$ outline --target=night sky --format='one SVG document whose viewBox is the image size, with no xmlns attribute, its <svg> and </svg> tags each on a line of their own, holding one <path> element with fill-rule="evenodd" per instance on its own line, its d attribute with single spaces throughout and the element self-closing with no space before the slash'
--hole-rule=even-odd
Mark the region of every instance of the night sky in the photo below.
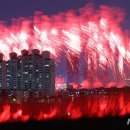
<svg viewBox="0 0 130 130">
<path fill-rule="evenodd" d="M 0 0 L 0 20 L 5 21 L 9 24 L 12 18 L 22 17 L 26 17 L 33 16 L 34 12 L 37 11 L 42 11 L 45 13 L 43 14 L 51 15 L 56 14 L 60 12 L 65 12 L 71 9 L 78 9 L 82 7 L 86 4 L 92 2 L 90 3 L 94 3 L 95 7 L 97 7 L 97 8 L 101 5 L 106 5 L 119 7 L 124 9 L 127 15 L 126 17 L 127 23 L 127 25 L 130 21 L 130 0 Z"/>
<path fill-rule="evenodd" d="M 100 5 L 107 5 L 109 6 L 122 8 L 126 13 L 125 21 L 123 27 L 126 29 L 130 29 L 130 0 L 0 0 L 0 19 L 1 21 L 5 21 L 7 24 L 11 24 L 11 19 L 14 18 L 23 17 L 28 18 L 29 16 L 33 16 L 35 11 L 41 11 L 45 13 L 42 13 L 50 16 L 62 12 L 66 12 L 69 10 L 74 10 L 72 9 L 78 10 L 78 9 L 83 7 L 87 4 L 89 3 L 93 3 L 96 9 L 100 7 Z M 61 63 L 58 64 L 58 69 L 56 72 L 57 76 L 61 74 L 66 75 L 64 70 L 65 66 L 62 64 L 64 61 L 64 59 L 62 57 Z"/>
</svg>

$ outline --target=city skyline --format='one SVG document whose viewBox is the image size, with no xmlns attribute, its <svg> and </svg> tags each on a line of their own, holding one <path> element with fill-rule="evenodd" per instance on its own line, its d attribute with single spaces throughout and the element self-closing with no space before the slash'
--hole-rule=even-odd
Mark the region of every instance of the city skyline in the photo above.
<svg viewBox="0 0 130 130">
<path fill-rule="evenodd" d="M 72 17 L 72 21 L 77 21 L 77 20 L 76 16 L 80 18 L 80 15 L 83 16 L 82 15 L 81 10 L 85 10 L 85 7 L 92 8 L 91 5 L 93 5 L 93 11 L 97 12 L 101 12 L 102 16 L 103 16 L 102 12 L 103 14 L 102 8 L 104 8 L 107 10 L 115 9 L 117 12 L 117 16 L 115 16 L 118 20 L 112 25 L 118 26 L 115 30 L 121 29 L 122 33 L 124 33 L 123 37 L 120 35 L 120 31 L 115 33 L 119 34 L 122 39 L 126 38 L 125 40 L 121 41 L 124 44 L 128 44 L 126 43 L 127 39 L 129 42 L 129 29 L 128 31 L 129 25 L 128 23 L 129 19 L 128 4 L 128 2 L 116 0 L 117 2 L 110 1 L 106 2 L 105 2 L 101 0 L 97 2 L 98 1 L 92 0 L 84 0 L 81 2 L 79 1 L 74 4 L 74 1 L 62 1 L 62 3 L 61 2 L 57 0 L 56 4 L 55 4 L 51 7 L 55 10 L 52 11 L 52 13 L 50 9 L 47 10 L 47 6 L 49 6 L 54 2 L 44 1 L 47 5 L 45 8 L 43 5 L 43 11 L 42 9 L 42 4 L 41 6 L 42 1 L 37 2 L 36 7 L 30 6 L 28 6 L 28 9 L 33 10 L 33 13 L 32 11 L 27 14 L 23 11 L 21 12 L 22 14 L 17 15 L 17 12 L 12 14 L 10 11 L 7 15 L 4 10 L 1 16 L 0 14 L 1 22 L 1 30 L 3 30 L 3 33 L 1 35 L 1 44 L 5 44 L 6 42 L 6 45 L 0 48 L 6 49 L 4 50 L 1 49 L 7 57 L 7 53 L 14 50 L 16 52 L 20 53 L 21 47 L 22 46 L 22 48 L 40 48 L 40 51 L 45 49 L 50 50 L 52 49 L 52 54 L 56 59 L 57 57 L 56 70 L 56 76 L 58 76 L 62 75 L 67 82 L 68 74 L 67 66 L 69 55 L 68 56 L 69 53 L 65 50 L 69 49 L 71 51 L 78 53 L 79 62 L 78 64 L 77 71 L 79 71 L 79 77 L 78 81 L 77 78 L 76 73 L 73 78 L 74 83 L 75 81 L 79 83 L 80 84 L 85 80 L 84 75 L 84 68 L 88 67 L 87 62 L 88 64 L 87 53 L 85 58 L 83 57 L 84 53 L 84 51 L 82 55 L 83 48 L 81 43 L 80 45 L 80 41 L 84 41 L 84 28 L 80 28 L 79 25 L 80 22 L 76 22 L 77 30 L 73 30 L 76 28 L 74 26 L 72 30 L 69 27 L 67 31 L 64 28 L 60 30 L 58 30 L 59 32 L 58 33 L 62 31 L 62 35 L 61 32 L 59 35 L 64 39 L 58 39 L 57 37 L 53 36 L 51 38 L 50 33 L 57 36 L 57 31 L 52 27 L 58 27 L 53 25 L 57 24 L 55 23 L 61 24 L 62 20 L 62 15 L 65 15 L 65 17 L 68 21 L 66 26 L 70 26 L 71 24 L 71 18 L 69 17 Z M 108 78 L 112 77 L 114 78 L 116 74 L 117 75 L 122 75 L 117 78 L 118 79 L 111 79 L 107 82 L 111 81 L 113 82 L 121 78 L 122 77 L 122 79 L 129 79 L 129 74 L 127 74 L 123 77 L 124 72 L 121 72 L 122 70 L 118 73 L 110 74 L 114 72 L 114 68 L 113 71 L 109 70 Z M 44 25 L 41 21 L 41 25 L 47 27 L 47 30 L 46 28 L 44 34 L 42 34 L 42 30 L 41 26 L 37 23 L 41 16 L 45 20 L 46 25 Z M 28 33 L 26 37 L 26 34 L 19 32 L 24 29 L 22 28 L 26 29 L 23 31 L 28 31 L 29 35 L 29 37 L 35 32 L 34 36 L 29 39 L 27 39 L 28 35 Z M 124 52 L 122 51 L 128 47 L 124 45 L 123 45 L 123 49 L 118 47 L 118 51 L 122 53 L 123 58 L 125 58 Z M 60 4 L 66 3 L 65 7 L 66 8 L 62 9 L 58 6 L 58 2 L 60 6 Z M 31 46 L 31 42 L 36 40 L 36 45 L 33 47 Z M 19 4 L 18 5 L 16 3 L 8 7 L 11 8 L 17 5 L 17 6 L 18 8 Z M 113 61 L 109 61 L 109 67 L 111 63 L 111 65 L 114 66 Z M 73 61 L 69 59 L 71 66 L 73 66 Z M 102 63 L 99 65 L 103 68 L 104 66 L 102 65 L 105 60 L 104 61 L 102 60 Z M 109 21 L 113 18 L 115 14 L 112 16 L 111 14 Z M 9 32 L 4 31 L 9 27 L 10 28 Z M 48 47 L 50 41 L 54 46 L 50 46 Z M 28 2 L 24 2 L 26 3 L 25 7 L 31 3 Z M 46 41 L 45 46 L 40 43 L 41 41 L 45 43 Z M 63 43 L 62 47 L 58 47 L 60 43 Z M 128 73 L 127 69 L 126 68 L 128 67 L 124 67 L 124 70 Z M 99 67 L 98 72 L 100 74 L 102 73 Z M 120 61 L 120 69 L 123 68 L 121 64 L 122 64 Z M 117 40 L 117 38 L 115 39 L 112 35 L 112 40 Z M 125 54 L 126 52 L 127 57 L 129 57 L 129 55 L 126 50 Z M 84 19 L 83 20 L 81 16 L 82 21 L 88 20 L 83 17 Z M 93 43 L 96 39 L 94 36 L 93 38 Z M 26 45 L 26 39 L 28 40 L 28 45 Z M 100 76 L 102 75 L 98 76 L 100 81 L 102 76 Z M 102 37 L 104 38 L 108 40 L 105 35 Z M 94 33 L 92 28 L 88 28 Z M 85 37 L 89 37 L 89 33 L 85 36 Z M 96 23 L 100 22 L 96 19 Z M 44 12 L 42 12 L 38 13 L 39 10 Z M 46 16 L 48 19 L 48 23 L 47 25 L 47 21 Z M 83 32 L 83 37 L 78 37 L 82 35 Z M 103 5 L 108 5 L 105 7 L 103 7 Z M 85 14 L 86 10 L 82 12 Z M 29 29 L 30 25 L 32 30 Z M 1 8 L 1 11 L 5 9 Z M 80 33 L 79 30 L 83 30 Z M 76 32 L 76 38 L 74 32 Z M 118 41 L 115 41 L 117 45 Z M 72 45 L 69 45 L 69 41 Z M 121 55 L 119 59 L 122 59 Z M 2 4 L 5 5 L 4 1 Z M 47 37 L 46 34 L 46 29 L 47 31 Z M 67 5 L 70 3 L 69 7 Z M 46 39 L 44 41 L 44 38 L 48 38 Z M 105 79 L 101 81 L 102 83 Z M 37 6 L 37 10 L 35 9 Z M 30 39 L 33 41 L 29 41 Z M 89 42 L 88 40 L 87 38 L 87 42 Z M 14 42 L 13 44 L 10 42 Z M 57 45 L 57 41 L 59 42 Z M 73 45 L 75 44 L 75 48 Z M 90 15 L 89 18 L 91 19 Z M 103 60 L 103 58 L 103 53 L 102 57 Z M 90 13 L 92 13 L 91 10 Z M 7 35 L 7 37 L 4 36 Z M 62 48 L 65 47 L 65 49 Z M 92 60 L 95 61 L 95 59 Z M 88 4 L 87 6 L 85 5 Z M 4 18 L 3 16 L 4 13 Z M 97 16 L 98 18 L 98 13 Z M 68 36 L 70 35 L 71 37 Z M 95 62 L 94 65 L 96 64 Z M 54 40 L 54 44 L 53 43 Z"/>
<path fill-rule="evenodd" d="M 76 10 L 76 11 L 82 8 L 87 4 L 93 4 L 95 8 L 96 11 L 96 9 L 98 10 L 102 5 L 106 5 L 109 7 L 115 7 L 121 9 L 125 15 L 124 17 L 124 21 L 121 25 L 122 28 L 125 29 L 129 30 L 130 25 L 129 24 L 130 20 L 129 9 L 129 0 L 123 0 L 125 1 L 117 0 L 113 1 L 113 0 L 106 1 L 102 0 L 79 0 L 75 2 L 75 0 L 57 0 L 54 2 L 50 0 L 45 0 L 33 1 L 33 2 L 29 0 L 30 1 L 23 0 L 22 2 L 18 2 L 17 0 L 9 1 L 4 1 L 3 0 L 0 6 L 0 21 L 8 25 L 12 24 L 12 19 L 18 19 L 19 17 L 27 19 L 29 17 L 33 18 L 31 17 L 34 15 L 35 11 L 42 11 L 44 15 L 52 16 L 62 12 L 64 12 L 64 13 L 70 10 Z M 64 61 L 65 57 L 62 57 L 60 62 L 57 63 L 58 70 L 57 68 L 56 73 L 57 76 L 61 75 L 65 77 L 66 77 L 67 73 L 66 68 L 67 68 L 65 63 L 64 65 L 62 61 L 63 59 Z M 80 77 L 83 77 L 83 73 L 84 73 L 85 72 L 80 73 Z M 83 78 L 81 78 L 80 80 L 80 84 L 82 82 Z M 82 61 L 84 60 L 82 59 L 81 59 Z M 128 79 L 130 78 L 128 77 L 127 77 Z M 18 11 L 15 11 L 16 10 Z M 84 70 L 84 67 L 83 68 Z"/>
<path fill-rule="evenodd" d="M 111 129 L 128 128 L 130 125 L 130 45 L 130 0 L 20 0 L 0 0 L 0 128 L 1 130 L 5 129 L 5 126 L 10 129 L 18 127 L 25 129 L 35 128 L 50 129 L 49 126 L 53 129 L 60 129 L 71 130 L 84 127 L 88 129 Z"/>
</svg>

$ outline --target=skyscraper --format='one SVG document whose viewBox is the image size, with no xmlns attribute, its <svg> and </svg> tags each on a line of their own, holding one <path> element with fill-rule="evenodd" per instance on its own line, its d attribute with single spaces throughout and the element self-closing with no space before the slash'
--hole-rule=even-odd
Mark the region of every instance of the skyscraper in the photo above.
<svg viewBox="0 0 130 130">
<path fill-rule="evenodd" d="M 17 57 L 16 53 L 10 53 L 10 61 L 9 59 L 6 63 L 6 75 L 7 89 L 10 90 L 33 91 L 42 91 L 44 95 L 54 95 L 55 91 L 55 65 L 54 61 L 50 58 L 50 52 L 46 51 L 44 51 L 41 55 L 39 51 L 40 50 L 34 49 L 30 54 L 29 51 L 25 50 L 22 50 L 21 53 L 22 55 Z"/>
<path fill-rule="evenodd" d="M 20 68 L 21 80 L 22 82 L 20 84 L 22 89 L 25 90 L 36 90 L 40 89 L 40 86 L 38 82 L 38 72 L 39 74 L 38 70 L 39 72 L 38 64 L 39 60 L 41 57 L 39 53 L 39 50 L 35 49 L 34 51 L 33 49 L 31 54 L 29 54 L 29 51 L 25 50 L 24 50 L 20 53 L 22 53 L 22 56 L 20 58 Z"/>
<path fill-rule="evenodd" d="M 0 53 L 0 90 L 3 89 L 5 89 L 6 83 L 5 78 L 6 80 L 6 74 L 5 70 L 6 72 L 5 61 L 3 59 L 3 54 Z"/>
<path fill-rule="evenodd" d="M 55 72 L 54 74 L 55 70 L 55 65 L 54 61 L 50 59 L 50 52 L 46 51 L 45 50 L 42 54 L 43 58 L 43 84 L 44 88 L 43 86 L 43 93 L 44 91 L 45 95 L 49 95 L 54 94 L 55 90 L 55 86 L 54 88 L 55 84 Z"/>
<path fill-rule="evenodd" d="M 18 73 L 17 74 L 18 71 L 17 65 L 18 66 L 17 54 L 13 52 L 11 53 L 10 54 L 10 61 L 9 59 L 6 63 L 6 84 L 7 90 L 16 90 L 17 89 L 18 90 L 20 86 L 18 86 L 17 82 L 18 80 L 17 79 L 18 75 L 17 77 Z"/>
</svg>

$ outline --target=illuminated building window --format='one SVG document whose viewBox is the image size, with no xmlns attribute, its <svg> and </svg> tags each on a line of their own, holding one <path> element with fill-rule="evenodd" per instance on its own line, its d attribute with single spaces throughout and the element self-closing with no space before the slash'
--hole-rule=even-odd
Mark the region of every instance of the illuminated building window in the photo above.
<svg viewBox="0 0 130 130">
<path fill-rule="evenodd" d="M 28 74 L 28 72 L 24 72 L 24 74 Z"/>
<path fill-rule="evenodd" d="M 46 77 L 49 78 L 48 74 Z"/>
<path fill-rule="evenodd" d="M 51 66 L 48 64 L 43 65 L 46 67 L 47 67 Z"/>
</svg>

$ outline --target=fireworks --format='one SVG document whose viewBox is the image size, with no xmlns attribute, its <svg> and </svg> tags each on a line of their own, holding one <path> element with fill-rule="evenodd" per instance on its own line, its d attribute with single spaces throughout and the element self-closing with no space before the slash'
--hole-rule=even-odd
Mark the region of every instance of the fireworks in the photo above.
<svg viewBox="0 0 130 130">
<path fill-rule="evenodd" d="M 9 53 L 13 51 L 21 55 L 21 50 L 25 49 L 30 50 L 35 49 L 39 49 L 40 51 L 49 50 L 51 53 L 53 58 L 56 60 L 60 58 L 63 51 L 73 66 L 73 59 L 69 59 L 69 54 L 78 56 L 80 58 L 81 53 L 84 53 L 84 58 L 88 64 L 88 71 L 92 71 L 92 75 L 96 75 L 97 68 L 102 68 L 102 72 L 109 68 L 112 70 L 114 77 L 115 77 L 117 71 L 123 80 L 126 75 L 124 68 L 124 66 L 129 68 L 130 62 L 130 47 L 129 37 L 125 35 L 127 34 L 121 29 L 120 25 L 122 22 L 124 17 L 124 13 L 120 9 L 107 7 L 108 6 L 101 6 L 100 9 L 95 11 L 92 6 L 86 5 L 85 7 L 76 12 L 72 11 L 67 12 L 58 14 L 50 17 L 46 15 L 44 15 L 40 12 L 36 12 L 32 21 L 30 18 L 19 18 L 12 21 L 12 25 L 8 26 L 2 23 L 0 25 L 0 52 L 4 54 L 4 58 L 6 61 L 9 57 Z"/>
</svg>

